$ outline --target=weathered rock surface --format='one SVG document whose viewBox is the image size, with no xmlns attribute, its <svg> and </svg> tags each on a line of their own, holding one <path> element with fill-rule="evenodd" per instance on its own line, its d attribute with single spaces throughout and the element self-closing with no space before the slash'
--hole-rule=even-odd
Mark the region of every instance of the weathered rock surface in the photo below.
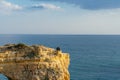
<svg viewBox="0 0 120 80">
<path fill-rule="evenodd" d="M 61 50 L 57 50 L 43 46 L 39 45 L 28 46 L 23 44 L 6 44 L 8 45 L 1 46 L 0 49 L 0 73 L 4 74 L 5 75 L 11 80 L 70 80 L 70 74 L 69 76 L 68 68 L 70 60 L 69 58 L 69 54 L 65 53 L 61 53 L 63 52 Z"/>
</svg>

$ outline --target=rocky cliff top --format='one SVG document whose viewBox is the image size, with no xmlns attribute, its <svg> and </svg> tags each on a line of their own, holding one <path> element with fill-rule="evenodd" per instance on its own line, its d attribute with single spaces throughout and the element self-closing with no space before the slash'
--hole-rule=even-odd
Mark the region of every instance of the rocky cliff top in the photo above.
<svg viewBox="0 0 120 80">
<path fill-rule="evenodd" d="M 69 54 L 65 53 L 62 52 L 58 46 L 56 49 L 55 49 L 47 47 L 40 45 L 35 45 L 29 46 L 21 43 L 19 44 L 7 44 L 3 46 L 0 46 L 0 73 L 1 73 L 7 76 L 13 80 L 70 80 L 70 76 L 68 71 L 69 63 L 70 63 Z"/>
</svg>

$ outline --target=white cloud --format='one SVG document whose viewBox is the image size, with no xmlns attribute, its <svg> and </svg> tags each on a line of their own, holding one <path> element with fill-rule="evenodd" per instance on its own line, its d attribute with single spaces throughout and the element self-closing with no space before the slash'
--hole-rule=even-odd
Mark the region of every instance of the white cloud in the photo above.
<svg viewBox="0 0 120 80">
<path fill-rule="evenodd" d="M 20 6 L 15 4 L 9 3 L 11 2 L 1 1 L 1 5 L 5 8 L 8 8 L 14 10 L 21 10 L 23 8 Z"/>
<path fill-rule="evenodd" d="M 34 10 L 38 9 L 36 10 L 44 9 L 57 10 L 62 10 L 62 8 L 53 4 L 47 4 L 45 3 L 41 4 L 37 4 L 30 6 L 32 5 L 28 6 L 22 6 L 15 4 L 12 3 L 5 0 L 0 0 L 0 13 L 5 14 L 10 14 L 15 11 L 26 10 L 28 9 L 33 10 L 34 8 Z"/>
<path fill-rule="evenodd" d="M 16 4 L 13 4 L 9 2 L 3 0 L 1 1 L 0 2 L 0 12 L 4 13 L 8 13 L 12 11 L 21 10 L 22 10 L 22 7 Z"/>
<path fill-rule="evenodd" d="M 36 8 L 40 8 L 49 9 L 56 10 L 60 10 L 62 8 L 53 4 L 48 4 L 42 3 L 44 4 L 36 4 L 32 7 Z"/>
</svg>

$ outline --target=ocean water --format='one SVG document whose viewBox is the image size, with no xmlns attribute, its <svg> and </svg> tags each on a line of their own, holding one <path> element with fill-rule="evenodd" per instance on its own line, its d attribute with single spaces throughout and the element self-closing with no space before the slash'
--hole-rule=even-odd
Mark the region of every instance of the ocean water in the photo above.
<svg viewBox="0 0 120 80">
<path fill-rule="evenodd" d="M 2 45 L 10 43 L 25 43 L 30 45 L 35 44 L 41 44 L 50 47 L 55 48 L 59 46 L 62 50 L 64 52 L 68 52 L 70 55 L 71 60 L 69 68 L 71 80 L 120 80 L 120 36 L 118 35 L 115 36 L 111 35 L 108 36 L 108 35 L 87 35 L 0 35 L 0 45 Z M 3 75 L 0 75 L 0 80 L 6 80 Z"/>
</svg>

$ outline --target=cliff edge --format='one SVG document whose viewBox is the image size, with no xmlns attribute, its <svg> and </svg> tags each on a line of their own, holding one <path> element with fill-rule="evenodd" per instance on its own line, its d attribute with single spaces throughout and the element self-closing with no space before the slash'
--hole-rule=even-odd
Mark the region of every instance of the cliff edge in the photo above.
<svg viewBox="0 0 120 80">
<path fill-rule="evenodd" d="M 68 70 L 68 69 L 70 62 L 69 54 L 65 53 L 61 53 L 63 52 L 58 48 L 56 50 L 51 48 L 46 47 L 41 45 L 34 45 L 30 46 L 23 44 L 6 44 L 8 45 L 0 46 L 0 73 L 1 73 L 5 75 L 11 80 L 70 80 L 70 76 Z"/>
</svg>

